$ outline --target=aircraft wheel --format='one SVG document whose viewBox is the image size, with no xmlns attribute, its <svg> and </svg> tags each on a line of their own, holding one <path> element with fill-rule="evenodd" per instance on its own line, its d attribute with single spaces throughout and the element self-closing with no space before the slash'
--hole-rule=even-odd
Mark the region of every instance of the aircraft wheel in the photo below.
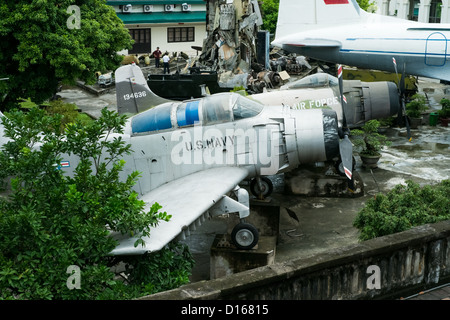
<svg viewBox="0 0 450 320">
<path fill-rule="evenodd" d="M 257 197 L 258 197 L 262 196 L 263 198 L 269 196 L 273 191 L 273 184 L 271 180 L 269 178 L 265 177 L 261 177 L 261 189 L 259 186 L 258 182 L 256 178 L 251 180 L 250 185 L 250 190 L 253 195 Z"/>
<path fill-rule="evenodd" d="M 253 225 L 246 223 L 241 222 L 234 227 L 231 234 L 231 239 L 235 246 L 239 249 L 244 250 L 248 250 L 254 247 L 257 243 L 259 239 L 259 234 L 257 230 Z"/>
</svg>

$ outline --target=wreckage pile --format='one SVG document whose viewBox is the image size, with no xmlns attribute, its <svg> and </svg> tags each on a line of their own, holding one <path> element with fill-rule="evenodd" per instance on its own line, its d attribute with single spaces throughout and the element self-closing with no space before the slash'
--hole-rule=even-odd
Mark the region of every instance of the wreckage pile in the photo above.
<svg viewBox="0 0 450 320">
<path fill-rule="evenodd" d="M 199 70 L 207 72 L 216 72 L 218 84 L 221 88 L 233 89 L 238 88 L 244 88 L 249 93 L 259 93 L 271 88 L 276 88 L 284 84 L 292 75 L 299 76 L 305 76 L 315 70 L 303 56 L 298 57 L 294 54 L 285 55 L 281 49 L 274 48 L 270 53 L 269 51 L 267 31 L 261 31 L 262 21 L 261 14 L 257 0 L 211 0 L 206 2 L 207 12 L 207 36 L 201 48 L 193 48 L 201 51 L 200 56 L 190 57 L 183 52 L 171 54 L 171 73 L 189 74 Z M 148 58 L 143 56 L 135 59 L 143 68 L 144 75 L 162 73 L 162 71 L 153 67 Z"/>
<path fill-rule="evenodd" d="M 217 71 L 219 86 L 224 87 L 243 87 L 249 92 L 260 93 L 266 88 L 274 88 L 283 84 L 283 80 L 287 80 L 289 76 L 279 74 L 283 72 L 299 74 L 307 69 L 312 69 L 308 64 L 299 64 L 295 59 L 279 56 L 274 64 L 269 63 L 268 43 L 257 43 L 268 41 L 267 31 L 259 31 L 263 23 L 261 14 L 257 0 L 236 0 L 232 1 L 212 0 L 207 2 L 207 37 L 204 42 L 201 55 L 195 65 L 203 69 Z M 279 55 L 279 51 L 275 51 L 273 55 Z M 282 61 L 278 61 L 281 57 Z"/>
</svg>

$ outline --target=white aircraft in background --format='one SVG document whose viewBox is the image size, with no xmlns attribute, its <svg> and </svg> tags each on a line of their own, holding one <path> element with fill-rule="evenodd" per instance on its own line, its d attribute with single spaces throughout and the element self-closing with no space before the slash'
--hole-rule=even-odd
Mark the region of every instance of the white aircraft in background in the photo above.
<svg viewBox="0 0 450 320">
<path fill-rule="evenodd" d="M 367 69 L 373 69 L 416 76 L 421 76 L 450 81 L 450 66 L 448 48 L 448 43 L 450 36 L 450 24 L 442 24 L 422 23 L 381 15 L 368 13 L 362 10 L 355 0 L 280 0 L 276 36 L 272 44 L 289 52 L 297 53 L 312 58 L 328 62 L 342 64 Z"/>
</svg>

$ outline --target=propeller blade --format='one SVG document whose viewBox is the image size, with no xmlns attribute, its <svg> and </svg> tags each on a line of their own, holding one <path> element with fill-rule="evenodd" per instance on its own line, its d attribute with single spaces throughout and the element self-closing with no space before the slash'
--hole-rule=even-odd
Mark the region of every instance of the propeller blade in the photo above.
<svg viewBox="0 0 450 320">
<path fill-rule="evenodd" d="M 343 130 L 345 130 L 347 129 L 347 125 L 345 113 L 344 102 L 346 105 L 346 99 L 343 93 L 343 70 L 342 65 L 338 65 L 338 75 L 337 73 L 338 78 L 340 97 L 342 110 L 343 116 L 342 114 L 343 120 Z"/>
<path fill-rule="evenodd" d="M 353 166 L 353 152 L 352 148 L 353 148 L 351 141 L 346 134 L 343 139 L 340 140 L 340 154 L 343 168 L 345 176 L 347 177 L 347 185 L 350 191 L 354 192 L 355 188 L 354 185 L 353 172 L 352 174 Z"/>
<path fill-rule="evenodd" d="M 343 120 L 342 129 L 343 129 L 342 134 L 343 136 L 339 144 L 340 151 L 340 155 L 345 175 L 347 176 L 348 187 L 353 193 L 354 189 L 354 182 L 352 177 L 353 161 L 353 146 L 348 136 L 350 132 L 347 126 L 346 118 L 345 113 L 345 106 L 347 102 L 345 97 L 343 93 L 343 70 L 342 65 L 338 65 L 338 73 L 339 89 L 341 97 L 341 103 Z"/>
<path fill-rule="evenodd" d="M 340 154 L 345 174 L 348 179 L 351 181 L 352 177 L 353 157 L 352 144 L 350 140 L 346 134 L 343 139 L 340 142 Z"/>
</svg>

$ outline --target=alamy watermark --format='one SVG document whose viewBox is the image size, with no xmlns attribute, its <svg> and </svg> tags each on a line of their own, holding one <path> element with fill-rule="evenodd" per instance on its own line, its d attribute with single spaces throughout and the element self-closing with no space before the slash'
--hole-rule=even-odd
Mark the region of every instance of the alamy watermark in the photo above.
<svg viewBox="0 0 450 320">
<path fill-rule="evenodd" d="M 375 265 L 371 265 L 367 268 L 366 273 L 370 275 L 366 282 L 367 289 L 381 289 L 381 270 L 379 266 Z"/>
<path fill-rule="evenodd" d="M 70 274 L 66 282 L 67 288 L 70 290 L 77 289 L 81 289 L 81 271 L 79 266 L 75 265 L 71 265 L 67 268 L 66 273 Z"/>
<path fill-rule="evenodd" d="M 235 165 L 245 166 L 246 165 L 254 165 L 261 168 L 261 174 L 265 175 L 274 174 L 278 171 L 280 163 L 279 156 L 279 145 L 275 142 L 280 131 L 264 128 L 235 129 L 233 128 L 222 131 L 216 128 L 205 128 L 199 125 L 190 130 L 184 130 L 174 131 L 171 135 L 171 140 L 174 144 L 171 151 L 171 160 L 173 164 L 178 165 Z"/>
<path fill-rule="evenodd" d="M 79 6 L 75 5 L 70 5 L 67 9 L 67 13 L 71 14 L 71 16 L 67 19 L 66 24 L 67 24 L 67 28 L 72 30 L 73 29 L 81 29 L 81 11 Z"/>
<path fill-rule="evenodd" d="M 367 278 L 366 285 L 367 289 L 371 290 L 374 289 L 381 289 L 381 270 L 379 266 L 375 265 L 371 265 L 366 268 L 366 273 L 371 275 Z M 69 290 L 77 289 L 81 289 L 81 271 L 79 266 L 75 265 L 70 265 L 65 272 L 71 275 L 67 278 L 66 285 Z"/>
</svg>

